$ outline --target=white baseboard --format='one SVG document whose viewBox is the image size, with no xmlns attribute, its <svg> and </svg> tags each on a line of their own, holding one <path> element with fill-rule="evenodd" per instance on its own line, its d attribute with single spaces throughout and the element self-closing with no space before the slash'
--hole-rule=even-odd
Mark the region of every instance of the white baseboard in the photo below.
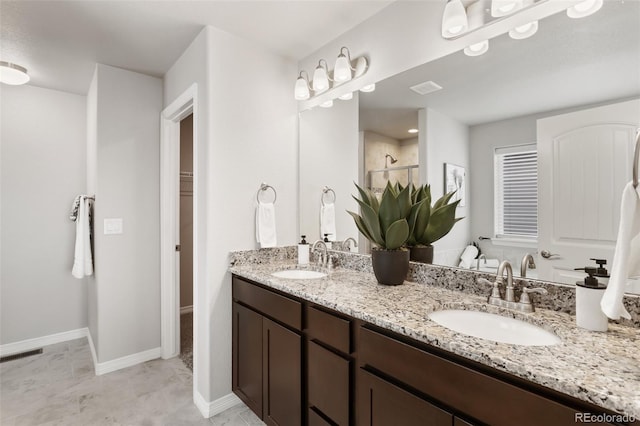
<svg viewBox="0 0 640 426">
<path fill-rule="evenodd" d="M 97 356 L 97 352 L 94 344 L 90 330 L 88 330 L 88 340 L 92 356 L 95 374 L 97 375 L 96 368 L 98 364 Z"/>
<path fill-rule="evenodd" d="M 193 305 L 189 305 L 189 306 L 180 307 L 180 315 L 188 313 L 192 313 L 193 311 Z"/>
<path fill-rule="evenodd" d="M 208 418 L 220 413 L 230 408 L 242 403 L 242 401 L 234 393 L 230 393 L 214 401 L 209 402 L 205 401 L 201 394 L 197 390 L 194 393 L 194 402 L 204 418 Z"/>
<path fill-rule="evenodd" d="M 157 347 L 149 350 L 129 355 L 109 361 L 100 363 L 94 361 L 96 375 L 101 375 L 132 366 L 161 357 L 161 347 Z"/>
<path fill-rule="evenodd" d="M 63 342 L 77 339 L 87 337 L 89 333 L 87 328 L 82 328 L 68 331 L 30 339 L 23 340 L 17 342 L 0 345 L 0 356 L 5 356 L 41 348 L 42 347 Z"/>
</svg>

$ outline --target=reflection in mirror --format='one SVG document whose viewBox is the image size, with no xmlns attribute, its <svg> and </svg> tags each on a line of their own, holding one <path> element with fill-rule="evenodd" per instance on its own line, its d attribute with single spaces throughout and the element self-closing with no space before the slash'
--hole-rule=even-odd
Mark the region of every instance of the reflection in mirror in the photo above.
<svg viewBox="0 0 640 426">
<path fill-rule="evenodd" d="M 562 12 L 540 21 L 540 31 L 526 40 L 512 40 L 507 34 L 492 39 L 489 51 L 482 56 L 470 57 L 458 52 L 378 82 L 375 93 L 360 93 L 358 122 L 364 151 L 359 162 L 359 182 L 366 182 L 364 135 L 373 135 L 380 140 L 393 139 L 401 149 L 409 128 L 418 128 L 418 182 L 431 184 L 434 198 L 440 197 L 445 189 L 444 163 L 464 167 L 467 181 L 466 206 L 458 208 L 457 217 L 464 216 L 449 235 L 435 243 L 434 263 L 496 272 L 497 263 L 507 259 L 518 272 L 526 253 L 533 254 L 535 269 L 525 269 L 528 277 L 571 284 L 583 279 L 584 273 L 573 269 L 593 264 L 590 258 L 606 259 L 611 267 L 619 219 L 622 188 L 631 178 L 634 130 L 640 126 L 640 24 L 640 2 L 606 2 L 597 14 L 574 22 Z M 484 257 L 461 261 L 461 254 L 474 242 Z M 396 153 L 387 151 L 374 154 L 381 170 L 387 153 L 400 161 Z M 640 288 L 628 287 L 630 292 L 640 293 Z M 544 251 L 552 255 L 547 258 L 539 255 Z M 640 279 L 629 283 L 640 287 Z"/>
</svg>

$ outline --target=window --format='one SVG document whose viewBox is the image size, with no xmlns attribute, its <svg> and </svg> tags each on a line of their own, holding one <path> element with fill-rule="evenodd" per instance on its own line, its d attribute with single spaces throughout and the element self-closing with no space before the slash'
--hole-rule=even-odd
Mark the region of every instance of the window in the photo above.
<svg viewBox="0 0 640 426">
<path fill-rule="evenodd" d="M 495 169 L 494 186 L 494 208 L 495 238 L 536 240 L 538 235 L 537 212 L 537 149 L 535 144 L 508 147 L 496 148 L 494 158 Z"/>
</svg>

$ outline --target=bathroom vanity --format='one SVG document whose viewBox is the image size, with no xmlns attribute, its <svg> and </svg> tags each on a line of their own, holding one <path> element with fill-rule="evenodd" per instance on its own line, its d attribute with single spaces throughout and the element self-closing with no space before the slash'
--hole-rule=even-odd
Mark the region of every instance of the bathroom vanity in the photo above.
<svg viewBox="0 0 640 426">
<path fill-rule="evenodd" d="M 575 328 L 573 316 L 544 310 L 518 316 L 554 331 L 563 342 L 553 346 L 521 346 L 498 343 L 456 333 L 429 320 L 428 313 L 444 308 L 490 310 L 485 297 L 412 282 L 395 287 L 379 286 L 370 273 L 339 268 L 322 278 L 305 280 L 274 278 L 272 272 L 295 267 L 292 261 L 262 263 L 240 262 L 231 266 L 233 293 L 233 391 L 266 423 L 272 425 L 474 425 L 559 425 L 580 423 L 581 416 L 602 416 L 594 424 L 619 424 L 640 417 L 640 354 L 636 345 L 640 334 L 637 328 L 611 325 L 609 333 L 591 333 Z M 496 312 L 506 316 L 511 312 L 496 308 Z"/>
</svg>

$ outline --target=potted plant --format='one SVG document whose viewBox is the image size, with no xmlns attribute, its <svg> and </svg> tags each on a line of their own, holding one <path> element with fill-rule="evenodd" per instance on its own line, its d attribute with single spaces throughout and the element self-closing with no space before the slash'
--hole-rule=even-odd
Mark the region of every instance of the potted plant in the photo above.
<svg viewBox="0 0 640 426">
<path fill-rule="evenodd" d="M 416 204 L 422 202 L 421 206 L 416 215 L 409 218 L 409 224 L 412 232 L 408 239 L 407 244 L 410 248 L 410 260 L 425 263 L 432 263 L 434 251 L 433 243 L 448 234 L 456 223 L 463 218 L 455 218 L 456 209 L 460 200 L 449 203 L 456 191 L 449 192 L 440 198 L 431 206 L 431 193 L 429 184 L 415 188 L 412 192 L 412 203 Z"/>
<path fill-rule="evenodd" d="M 412 204 L 412 191 L 410 186 L 404 187 L 398 184 L 392 185 L 388 183 L 379 202 L 373 191 L 356 186 L 360 195 L 360 199 L 354 197 L 360 207 L 360 214 L 348 211 L 353 218 L 359 231 L 374 245 L 371 256 L 374 273 L 378 282 L 385 285 L 398 285 L 403 283 L 407 275 L 409 267 L 409 251 L 404 246 L 412 232 L 410 223 L 416 223 L 415 217 L 423 204 L 424 200 Z"/>
</svg>

